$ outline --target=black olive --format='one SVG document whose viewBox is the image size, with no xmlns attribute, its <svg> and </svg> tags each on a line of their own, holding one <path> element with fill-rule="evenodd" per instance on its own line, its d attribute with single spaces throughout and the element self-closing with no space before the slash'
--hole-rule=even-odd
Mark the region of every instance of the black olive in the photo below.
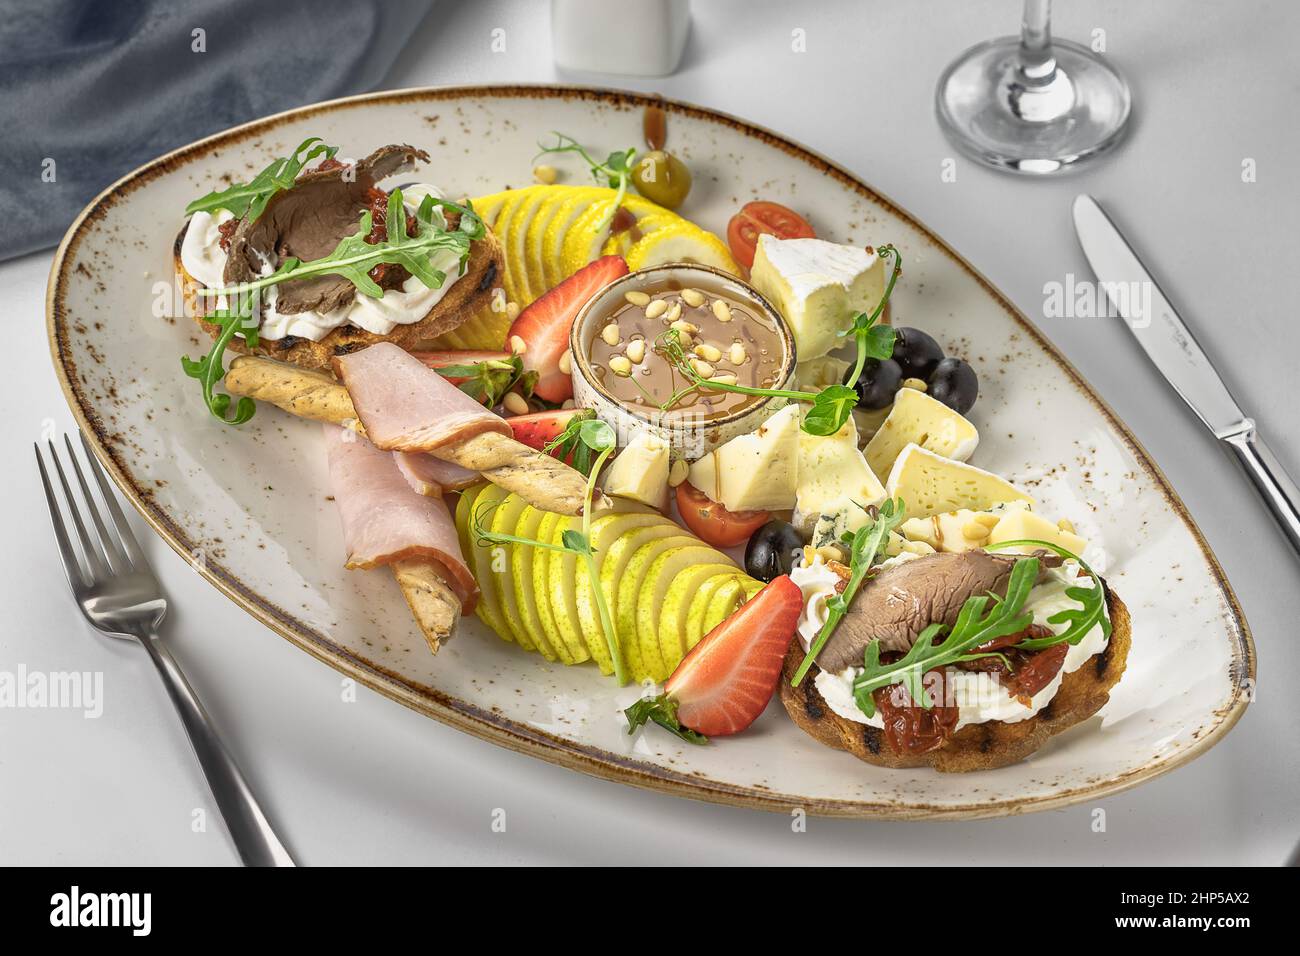
<svg viewBox="0 0 1300 956">
<path fill-rule="evenodd" d="M 875 410 L 884 408 L 891 404 L 904 376 L 902 370 L 897 362 L 891 359 L 879 360 L 869 358 L 865 362 L 862 372 L 855 387 L 859 397 L 857 404 L 864 409 Z"/>
<path fill-rule="evenodd" d="M 945 358 L 938 366 L 928 383 L 928 395 L 963 415 L 974 405 L 978 396 L 979 386 L 977 374 L 966 361 L 955 358 Z"/>
<path fill-rule="evenodd" d="M 745 567 L 748 574 L 766 583 L 781 575 L 791 573 L 797 557 L 804 544 L 803 536 L 788 522 L 774 519 L 759 528 L 750 538 L 746 548 Z"/>
<path fill-rule="evenodd" d="M 905 327 L 896 329 L 892 359 L 900 365 L 904 378 L 912 377 L 927 381 L 944 358 L 944 352 L 935 339 L 926 333 L 916 328 Z"/>
</svg>

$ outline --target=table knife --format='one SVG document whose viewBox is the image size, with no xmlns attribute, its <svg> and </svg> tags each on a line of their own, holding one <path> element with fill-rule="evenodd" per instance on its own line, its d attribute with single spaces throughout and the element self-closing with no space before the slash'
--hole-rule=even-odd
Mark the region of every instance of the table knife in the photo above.
<svg viewBox="0 0 1300 956">
<path fill-rule="evenodd" d="M 1123 317 L 1138 342 L 1159 371 L 1216 438 L 1231 450 L 1296 551 L 1300 555 L 1300 491 L 1260 436 L 1255 422 L 1242 411 L 1202 348 L 1113 222 L 1093 198 L 1083 193 L 1073 201 L 1073 218 L 1079 242 L 1106 296 L 1116 313 Z"/>
</svg>

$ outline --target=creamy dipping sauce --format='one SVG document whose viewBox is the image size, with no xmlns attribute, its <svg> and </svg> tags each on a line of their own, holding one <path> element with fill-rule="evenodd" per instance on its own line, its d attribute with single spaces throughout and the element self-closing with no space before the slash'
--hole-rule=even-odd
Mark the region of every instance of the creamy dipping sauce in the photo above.
<svg viewBox="0 0 1300 956">
<path fill-rule="evenodd" d="M 586 347 L 594 377 L 612 397 L 634 408 L 656 411 L 661 407 L 663 419 L 717 420 L 739 413 L 767 399 L 763 397 L 703 386 L 690 390 L 691 380 L 669 362 L 655 340 L 670 329 L 677 328 L 687 361 L 697 373 L 708 380 L 761 388 L 780 388 L 778 380 L 786 363 L 784 342 L 771 320 L 739 298 L 685 287 L 672 280 L 656 288 L 633 291 L 604 320 L 594 323 Z"/>
</svg>

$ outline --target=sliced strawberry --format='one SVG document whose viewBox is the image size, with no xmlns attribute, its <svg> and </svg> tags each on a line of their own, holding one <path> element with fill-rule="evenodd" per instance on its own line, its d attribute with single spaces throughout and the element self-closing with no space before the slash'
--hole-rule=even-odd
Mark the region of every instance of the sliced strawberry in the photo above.
<svg viewBox="0 0 1300 956">
<path fill-rule="evenodd" d="M 411 353 L 430 368 L 437 370 L 455 366 L 472 366 L 487 361 L 510 361 L 511 353 L 504 351 L 447 350 L 445 351 L 417 351 Z M 466 376 L 445 376 L 453 385 L 465 380 Z"/>
<path fill-rule="evenodd" d="M 545 445 L 557 438 L 575 416 L 592 414 L 587 409 L 562 409 L 527 414 L 506 418 L 512 428 L 515 440 L 538 450 L 543 450 Z"/>
<path fill-rule="evenodd" d="M 649 719 L 694 744 L 710 736 L 732 735 L 745 729 L 762 713 L 776 689 L 785 656 L 794 636 L 803 603 L 801 589 L 785 574 L 765 586 L 757 595 L 706 635 L 676 668 L 659 697 L 641 699 L 626 711 L 631 731 Z"/>
<path fill-rule="evenodd" d="M 605 256 L 594 261 L 550 290 L 523 310 L 509 328 L 507 342 L 517 335 L 525 343 L 526 349 L 522 357 L 525 369 L 535 370 L 540 374 L 534 393 L 550 402 L 561 402 L 573 395 L 571 377 L 560 371 L 560 360 L 569 347 L 569 334 L 574 320 L 581 308 L 603 287 L 628 272 L 628 266 L 621 256 Z"/>
</svg>

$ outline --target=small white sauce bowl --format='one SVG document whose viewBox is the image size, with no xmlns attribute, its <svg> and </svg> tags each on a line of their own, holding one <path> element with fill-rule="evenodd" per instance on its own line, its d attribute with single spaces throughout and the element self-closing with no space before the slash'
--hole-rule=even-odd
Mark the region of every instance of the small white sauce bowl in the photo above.
<svg viewBox="0 0 1300 956">
<path fill-rule="evenodd" d="M 586 346 L 610 315 L 625 303 L 625 292 L 641 291 L 653 294 L 672 284 L 681 289 L 694 288 L 712 297 L 725 297 L 739 302 L 771 323 L 783 347 L 783 360 L 773 387 L 786 390 L 792 386 L 797 359 L 793 336 L 786 322 L 762 295 L 749 284 L 724 271 L 704 265 L 673 263 L 644 268 L 619 278 L 602 289 L 579 312 L 570 331 L 574 400 L 578 407 L 589 408 L 615 429 L 622 447 L 636 429 L 647 428 L 670 444 L 672 458 L 698 459 L 736 436 L 754 431 L 765 419 L 788 402 L 784 398 L 763 397 L 748 407 L 721 418 L 706 420 L 627 403 L 611 395 L 597 379 Z"/>
</svg>

